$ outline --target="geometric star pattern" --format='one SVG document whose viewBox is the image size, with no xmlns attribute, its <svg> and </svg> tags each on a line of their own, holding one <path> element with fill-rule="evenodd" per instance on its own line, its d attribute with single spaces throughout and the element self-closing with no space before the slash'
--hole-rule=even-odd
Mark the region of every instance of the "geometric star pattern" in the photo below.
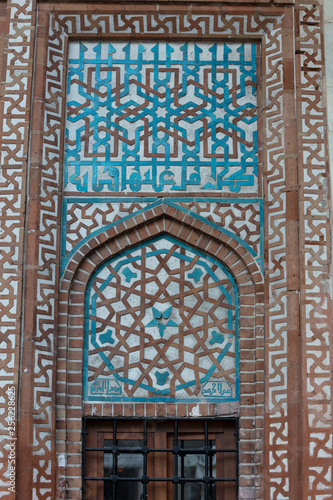
<svg viewBox="0 0 333 500">
<path fill-rule="evenodd" d="M 127 190 L 134 192 L 169 192 L 201 190 L 205 192 L 220 190 L 231 192 L 256 191 L 258 171 L 256 72 L 256 43 L 161 42 L 115 42 L 71 42 L 70 47 L 68 82 L 65 162 L 65 191 L 82 192 L 115 192 Z"/>
<path fill-rule="evenodd" d="M 208 394 L 213 382 L 225 382 L 213 386 L 222 388 L 228 383 L 228 398 L 233 401 L 237 396 L 237 323 L 238 307 L 236 286 L 229 272 L 219 263 L 168 236 L 164 236 L 143 246 L 135 248 L 102 266 L 92 278 L 87 290 L 86 302 L 89 306 L 89 318 L 86 322 L 86 358 L 85 374 L 88 392 L 87 399 L 113 399 L 149 400 L 158 398 L 169 401 L 175 399 L 201 398 Z M 226 400 L 222 392 L 213 392 L 214 398 Z M 206 390 L 202 392 L 207 382 Z"/>
</svg>

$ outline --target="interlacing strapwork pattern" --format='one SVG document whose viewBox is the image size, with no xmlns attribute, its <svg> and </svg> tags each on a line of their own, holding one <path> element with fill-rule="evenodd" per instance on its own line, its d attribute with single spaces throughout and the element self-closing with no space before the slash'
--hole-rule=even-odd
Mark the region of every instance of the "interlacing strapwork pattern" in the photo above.
<svg viewBox="0 0 333 500">
<path fill-rule="evenodd" d="M 32 498 L 45 499 L 50 498 L 54 487 L 52 483 L 52 456 L 54 444 L 53 434 L 55 422 L 54 417 L 54 357 L 54 346 L 57 305 L 55 298 L 58 292 L 58 285 L 57 248 L 59 241 L 59 223 L 60 209 L 58 197 L 60 181 L 61 133 L 60 127 L 62 112 L 62 66 L 64 58 L 65 40 L 62 29 L 57 22 L 54 17 L 50 16 L 49 32 L 50 42 L 45 63 L 47 68 L 44 107 L 43 140 L 43 168 L 41 169 L 40 194 L 39 268 L 37 276 L 37 293 L 39 298 L 36 314 L 36 331 L 33 355 L 36 369 L 34 375 L 34 439 L 33 454 L 38 462 L 33 474 L 33 489 Z"/>
<path fill-rule="evenodd" d="M 302 227 L 302 234 L 301 248 L 305 249 L 302 267 L 305 289 L 302 296 L 302 318 L 305 335 L 303 353 L 306 363 L 304 367 L 303 379 L 305 383 L 303 387 L 307 400 L 307 412 L 304 423 L 307 427 L 309 447 L 306 451 L 304 493 L 309 500 L 325 500 L 333 497 L 332 391 L 332 371 L 329 345 L 332 328 L 330 321 L 330 303 L 327 264 L 330 260 L 329 249 L 330 236 L 329 217 L 329 202 L 326 191 L 323 187 L 328 174 L 327 153 L 325 137 L 326 117 L 322 92 L 323 64 L 322 36 L 323 30 L 320 1 L 310 2 L 300 1 L 300 38 L 299 47 L 301 72 L 300 95 L 302 106 L 302 132 L 300 140 L 303 164 L 301 193 L 304 210 L 301 215 Z"/>
<path fill-rule="evenodd" d="M 145 14 L 132 13 L 125 10 L 114 14 L 69 13 L 50 15 L 50 45 L 47 78 L 46 82 L 49 119 L 46 123 L 47 133 L 44 137 L 44 153 L 48 159 L 43 163 L 49 169 L 44 178 L 43 188 L 45 197 L 49 196 L 49 204 L 44 206 L 45 213 L 44 238 L 50 237 L 48 246 L 44 240 L 41 255 L 44 271 L 43 296 L 40 307 L 45 309 L 44 315 L 45 325 L 49 325 L 54 319 L 53 285 L 54 281 L 53 257 L 56 245 L 57 232 L 53 225 L 58 216 L 58 205 L 52 203 L 57 176 L 57 164 L 60 145 L 57 125 L 60 118 L 60 110 L 56 104 L 61 102 L 60 96 L 64 43 L 67 33 L 80 34 L 82 41 L 86 34 L 120 34 L 125 38 L 142 36 L 142 32 L 161 36 L 161 39 L 173 33 L 179 36 L 191 36 L 199 38 L 206 36 L 219 37 L 241 35 L 246 36 L 255 34 L 263 36 L 266 57 L 264 61 L 265 108 L 262 117 L 266 124 L 265 141 L 267 156 L 265 160 L 268 166 L 265 178 L 270 182 L 267 195 L 268 207 L 268 277 L 271 306 L 267 313 L 269 324 L 269 334 L 268 345 L 271 368 L 268 390 L 270 413 L 269 421 L 271 441 L 267 446 L 271 456 L 271 470 L 268 477 L 271 482 L 271 499 L 288 497 L 288 429 L 285 405 L 287 386 L 286 358 L 287 348 L 285 335 L 287 311 L 285 305 L 286 298 L 285 249 L 286 245 L 284 227 L 285 204 L 283 191 L 284 181 L 284 147 L 282 131 L 283 115 L 282 103 L 283 77 L 281 64 L 282 48 L 282 25 L 280 16 L 263 16 L 249 13 L 236 15 L 191 13 L 187 11 L 178 14 L 157 12 Z M 45 370 L 43 382 L 36 380 L 35 410 L 43 412 L 43 432 L 36 418 L 35 428 L 39 440 L 36 449 L 49 456 L 50 443 L 44 444 L 41 440 L 53 427 L 52 416 L 44 409 L 49 407 L 47 401 L 39 399 L 38 394 L 49 394 L 52 390 L 52 370 Z M 35 472 L 37 497 L 50 486 L 49 465 L 47 459 Z M 38 366 L 50 366 L 53 353 L 52 341 L 45 341 L 43 347 L 43 353 L 38 351 Z M 46 340 L 42 333 L 44 325 L 39 323 L 37 338 Z"/>
<path fill-rule="evenodd" d="M 85 326 L 86 350 L 85 382 L 87 386 L 87 400 L 151 401 L 198 400 L 231 401 L 236 399 L 238 383 L 237 350 L 238 301 L 237 290 L 231 274 L 219 264 L 185 246 L 180 245 L 168 237 L 164 237 L 106 263 L 96 274 L 88 287 L 86 300 L 90 313 Z"/>
<path fill-rule="evenodd" d="M 258 170 L 257 143 L 256 66 L 256 44 L 219 43 L 141 42 L 83 43 L 71 41 L 69 53 L 65 174 L 64 181 L 65 191 L 89 192 L 110 191 L 129 191 L 169 192 L 202 190 L 236 192 L 245 191 L 256 192 Z"/>
<path fill-rule="evenodd" d="M 26 185 L 25 180 L 28 150 L 28 130 L 30 115 L 30 103 L 29 99 L 31 82 L 33 54 L 34 22 L 33 2 L 29 0 L 12 0 L 7 7 L 7 20 L 8 38 L 1 32 L 4 40 L 4 53 L 0 54 L 1 73 L 5 78 L 0 105 L 0 214 L 1 227 L 0 232 L 0 348 L 0 487 L 2 497 L 13 495 L 8 489 L 9 482 L 8 465 L 8 450 L 6 446 L 11 440 L 9 433 L 11 424 L 8 416 L 8 387 L 15 386 L 17 392 L 17 376 L 19 365 L 19 354 L 18 349 L 21 324 L 22 264 L 23 256 L 23 235 Z M 6 10 L 1 7 L 1 13 Z"/>
<path fill-rule="evenodd" d="M 73 197 L 79 193 L 104 194 L 111 191 L 142 192 L 177 194 L 177 190 L 208 192 L 257 194 L 257 126 L 255 122 L 257 98 L 254 92 L 255 75 L 254 44 L 247 44 L 246 59 L 250 65 L 244 73 L 240 62 L 243 44 L 225 44 L 225 50 L 239 48 L 231 52 L 230 60 L 237 68 L 222 69 L 211 77 L 209 71 L 198 73 L 205 79 L 198 81 L 191 77 L 188 64 L 177 68 L 182 74 L 194 107 L 174 108 L 175 104 L 167 104 L 169 92 L 179 93 L 174 86 L 176 71 L 170 72 L 165 59 L 159 57 L 162 72 L 156 71 L 159 66 L 150 60 L 151 72 L 147 65 L 139 73 L 137 65 L 129 69 L 128 88 L 116 88 L 114 95 L 120 100 L 125 91 L 130 91 L 134 103 L 126 109 L 125 103 L 112 116 L 116 126 L 111 127 L 111 111 L 104 106 L 95 115 L 91 114 L 92 102 L 102 102 L 114 83 L 116 71 L 98 72 L 103 65 L 96 62 L 98 44 L 84 42 L 81 55 L 68 67 L 73 67 L 95 47 L 92 60 L 86 64 L 87 76 L 85 80 L 71 75 L 76 86 L 82 90 L 80 99 L 69 101 L 67 146 L 68 162 L 64 180 L 68 201 L 68 208 L 76 203 L 75 216 L 68 234 L 67 249 L 70 253 L 80 234 L 92 232 L 85 220 L 75 218 L 84 205 Z M 83 41 L 85 34 L 120 33 L 125 37 L 139 36 L 143 33 L 160 34 L 162 38 L 170 33 L 193 37 L 261 34 L 269 48 L 267 53 L 265 77 L 268 130 L 266 139 L 267 149 L 275 168 L 267 174 L 272 177 L 269 196 L 273 206 L 271 223 L 273 236 L 270 247 L 272 284 L 277 274 L 279 295 L 285 288 L 285 269 L 276 263 L 274 249 L 277 244 L 276 257 L 280 263 L 285 247 L 285 239 L 281 220 L 285 207 L 278 204 L 281 199 L 284 174 L 280 148 L 284 146 L 281 131 L 282 110 L 281 95 L 275 89 L 283 88 L 281 68 L 276 65 L 281 56 L 281 18 L 247 15 L 160 14 L 156 12 L 152 14 L 122 13 L 111 15 L 85 14 L 81 15 L 65 14 L 58 17 L 68 33 L 80 33 Z M 181 202 L 185 209 L 209 220 L 224 229 L 229 222 L 233 225 L 229 230 L 239 237 L 260 256 L 260 210 L 258 201 L 233 200 L 228 206 L 210 201 L 211 205 L 189 199 Z M 270 341 L 273 345 L 278 334 L 279 357 L 287 356 L 285 339 L 275 327 L 275 317 L 280 329 L 287 312 L 276 304 L 270 313 L 272 326 Z M 209 61 L 217 45 L 208 42 L 195 44 L 169 43 L 175 50 L 170 58 L 183 47 L 181 61 L 189 46 L 195 55 L 200 52 L 195 46 L 203 50 L 198 60 L 211 48 Z M 280 410 L 281 390 L 277 394 L 274 383 L 270 393 L 274 419 Z M 99 226 L 101 217 L 98 213 L 103 202 L 101 197 L 93 210 L 86 199 L 87 213 L 93 211 L 93 225 Z M 107 387 L 103 381 L 92 390 L 133 391 L 130 385 Z M 167 309 L 152 311 L 151 321 L 169 321 Z M 146 48 L 141 57 L 146 57 L 150 49 L 155 47 L 155 55 L 167 44 L 139 42 Z M 163 126 L 163 118 L 172 124 L 167 133 L 156 128 L 156 115 Z M 275 464 L 282 476 L 286 476 L 288 464 L 285 457 L 281 464 Z M 118 54 L 121 61 L 119 49 L 127 46 L 112 42 L 111 56 Z M 112 344 L 109 332 L 105 331 L 103 349 L 107 351 Z M 285 371 L 275 371 L 272 377 L 281 378 L 281 385 L 285 391 Z M 70 131 L 81 118 L 85 118 L 74 139 Z M 139 123 L 138 136 L 132 137 L 129 123 Z M 221 87 L 226 100 L 229 92 L 228 109 L 221 108 Z M 207 159 L 207 149 L 214 149 L 208 170 L 204 163 Z M 161 167 L 161 153 L 167 156 L 169 164 Z M 139 97 L 144 97 L 146 116 L 140 108 Z M 86 118 L 81 115 L 85 102 L 89 110 Z M 154 388 L 161 390 L 157 383 L 158 375 L 153 374 Z M 197 131 L 192 138 L 189 134 L 190 124 Z M 282 426 L 287 442 L 287 425 L 284 419 Z M 164 370 L 160 370 L 159 382 L 169 383 L 163 379 Z M 160 98 L 158 102 L 165 103 L 165 108 L 156 104 L 156 92 Z M 123 152 L 121 165 L 117 165 L 119 151 Z M 179 161 L 179 150 L 182 157 L 179 166 L 172 163 Z M 261 460 L 259 451 L 255 459 L 258 464 Z M 97 169 L 97 165 L 106 160 L 106 164 Z M 145 159 L 146 165 L 140 165 L 141 158 Z M 138 43 L 131 42 L 132 47 L 138 47 Z M 286 492 L 285 482 L 280 488 Z M 126 211 L 124 204 L 119 212 Z M 116 138 L 118 150 L 114 148 Z M 70 218 L 74 214 L 70 207 Z M 166 331 L 172 327 L 164 325 Z M 111 214 L 111 224 L 115 214 Z M 275 436 L 273 425 L 271 434 Z"/>
<path fill-rule="evenodd" d="M 283 77 L 282 38 L 278 35 L 283 26 L 281 19 L 267 37 L 267 44 L 272 50 L 268 51 L 266 63 L 266 98 L 268 105 L 264 108 L 263 119 L 266 130 L 267 152 L 267 202 L 266 209 L 268 241 L 267 267 L 265 271 L 265 278 L 269 295 L 269 307 L 266 312 L 266 356 L 269 375 L 266 388 L 267 400 L 270 414 L 265 423 L 269 429 L 265 432 L 269 442 L 267 450 L 269 457 L 269 478 L 267 485 L 266 495 L 272 499 L 288 498 L 290 494 L 289 461 L 290 448 L 289 444 L 288 411 L 287 405 L 288 395 L 288 345 L 287 333 L 288 327 L 286 249 L 286 205 L 285 184 L 286 180 L 285 163 L 285 140 L 283 131 L 281 127 L 284 118 L 283 97 L 284 88 Z M 272 81 L 272 86 L 267 84 Z"/>
<path fill-rule="evenodd" d="M 30 497 L 43 500 L 54 496 L 52 461 L 53 457 L 55 363 L 54 334 L 57 313 L 56 306 L 60 208 L 58 197 L 62 184 L 59 174 L 61 166 L 63 99 L 65 92 L 63 69 L 66 65 L 67 35 L 75 35 L 86 41 L 86 35 L 104 36 L 108 33 L 128 42 L 150 34 L 158 41 L 145 47 L 160 46 L 173 34 L 185 41 L 168 44 L 179 49 L 191 39 L 200 41 L 198 47 L 212 47 L 218 38 L 260 36 L 265 57 L 262 61 L 263 106 L 261 117 L 264 128 L 263 136 L 267 210 L 267 264 L 266 277 L 269 296 L 266 345 L 269 370 L 267 381 L 268 427 L 267 450 L 271 467 L 266 473 L 268 497 L 274 500 L 289 499 L 290 455 L 287 403 L 288 383 L 287 358 L 287 308 L 285 215 L 286 211 L 283 115 L 282 20 L 290 22 L 293 7 L 271 2 L 265 6 L 265 15 L 260 15 L 260 8 L 253 13 L 225 14 L 206 6 L 204 15 L 201 7 L 183 8 L 176 14 L 173 6 L 159 11 L 152 5 L 148 14 L 141 14 L 127 6 L 113 12 L 65 11 L 57 12 L 58 5 L 43 11 L 42 1 L 39 7 L 40 39 L 36 45 L 39 68 L 45 67 L 45 95 L 36 104 L 34 135 L 40 130 L 43 156 L 38 167 L 41 174 L 40 217 L 36 233 L 40 242 L 33 268 L 38 272 L 36 333 L 33 339 L 33 401 L 30 408 L 33 415 L 32 464 L 33 487 Z M 149 191 L 176 194 L 179 187 L 209 192 L 209 183 L 236 196 L 238 188 L 255 192 L 254 167 L 250 167 L 252 178 L 247 186 L 249 142 L 255 143 L 254 113 L 253 74 L 246 77 L 245 92 L 251 104 L 246 110 L 227 110 L 234 127 L 226 133 L 221 123 L 211 122 L 214 113 L 205 116 L 198 99 L 205 81 L 189 81 L 194 107 L 186 109 L 187 117 L 173 129 L 173 137 L 160 129 L 132 138 L 124 125 L 132 120 L 154 121 L 150 110 L 147 117 L 140 116 L 138 96 L 147 82 L 141 83 L 137 74 L 129 77 L 135 80 L 134 104 L 121 116 L 122 124 L 100 134 L 101 124 L 90 125 L 90 117 L 77 142 L 69 136 L 68 149 L 77 149 L 68 162 L 68 183 L 72 194 L 88 187 L 95 196 L 114 190 L 119 172 L 119 187 L 125 185 L 133 194 L 139 185 Z M 304 477 L 303 496 L 311 500 L 327 500 L 333 497 L 332 479 L 331 396 L 328 314 L 329 299 L 326 288 L 329 235 L 326 192 L 324 182 L 327 176 L 325 144 L 325 115 L 322 94 L 323 57 L 321 51 L 322 24 L 319 0 L 296 0 L 296 20 L 299 13 L 300 32 L 296 39 L 296 51 L 299 63 L 298 99 L 301 121 L 299 144 L 303 166 L 300 170 L 300 225 L 302 257 L 301 273 L 307 290 L 302 296 L 302 328 L 306 327 L 306 338 L 303 350 L 304 368 L 303 404 L 304 434 L 310 445 L 303 453 Z M 1 228 L 1 374 L 0 405 L 4 404 L 6 387 L 13 384 L 19 364 L 16 348 L 19 344 L 22 251 L 19 247 L 23 240 L 26 161 L 28 157 L 28 140 L 33 52 L 35 2 L 31 0 L 14 0 L 7 3 L 7 35 L 0 43 L 5 46 L 6 78 L 0 109 L 1 128 L 1 221 L 7 220 Z M 258 211 L 254 204 L 226 207 L 216 202 L 211 209 L 202 202 L 186 199 L 180 205 L 222 227 L 227 219 L 233 226 L 232 231 L 258 253 Z M 114 215 L 108 202 L 101 200 L 89 223 L 78 214 L 91 214 L 93 201 L 68 203 L 70 218 L 66 251 L 71 252 L 80 239 L 106 224 L 146 208 L 144 202 L 119 204 Z M 113 165 L 93 178 L 94 164 L 88 155 L 91 166 L 81 165 L 81 144 L 89 156 L 95 147 L 96 164 L 108 133 L 118 139 L 118 148 L 124 148 L 127 165 Z M 174 306 L 152 310 L 150 321 L 159 341 L 175 326 L 167 325 L 174 311 Z M 209 171 L 209 178 L 194 184 L 203 170 L 194 161 L 205 159 L 207 145 L 215 144 L 216 172 Z M 1 405 L 0 487 L 6 480 L 2 455 L 7 437 L 5 429 L 7 425 Z M 104 99 L 103 75 L 98 75 L 85 99 Z M 186 150 L 186 165 L 175 166 L 187 175 L 170 176 L 177 160 L 173 141 L 178 140 L 178 151 Z M 176 75 L 175 70 L 168 81 L 153 90 L 161 100 L 166 99 Z M 187 136 L 186 125 L 199 117 L 204 134 L 198 131 L 198 139 Z M 141 147 L 150 164 L 138 169 L 129 164 Z M 170 142 L 170 168 L 158 170 L 161 150 L 165 152 Z M 168 382 L 163 368 L 159 376 L 153 373 L 154 387 L 165 390 Z M 246 162 L 235 172 L 231 171 L 231 155 L 236 151 Z M 220 99 L 221 81 L 214 90 L 208 78 L 205 97 L 214 95 L 217 103 Z M 229 172 L 217 164 L 229 156 Z M 251 221 L 250 211 L 256 212 L 254 223 L 246 228 L 242 221 Z M 164 79 L 149 75 L 150 81 L 157 85 Z M 70 112 L 83 119 L 75 103 Z M 100 206 L 107 205 L 107 213 L 101 215 Z M 236 77 L 236 95 L 242 88 Z M 84 65 L 98 67 L 94 51 L 94 63 Z M 191 73 L 185 64 L 180 71 Z M 242 127 L 235 123 L 241 115 Z M 80 78 L 81 91 L 86 83 Z M 263 445 L 258 437 L 258 450 Z M 187 47 L 195 47 L 191 40 Z M 166 59 L 161 68 L 166 70 Z"/>
<path fill-rule="evenodd" d="M 62 258 L 70 255 L 91 235 L 98 233 L 102 228 L 119 222 L 124 218 L 129 217 L 139 211 L 144 209 L 152 203 L 134 199 L 127 202 L 120 202 L 115 198 L 110 201 L 99 199 L 89 202 L 85 202 L 72 198 L 66 200 L 65 211 L 67 224 L 63 235 L 63 243 Z M 221 227 L 236 235 L 244 242 L 252 248 L 256 255 L 263 257 L 260 246 L 261 242 L 260 233 L 262 225 L 261 205 L 259 201 L 244 201 L 234 202 L 226 201 L 222 203 L 218 203 L 205 199 L 188 201 L 172 199 L 179 205 L 192 214 L 196 214 Z"/>
</svg>

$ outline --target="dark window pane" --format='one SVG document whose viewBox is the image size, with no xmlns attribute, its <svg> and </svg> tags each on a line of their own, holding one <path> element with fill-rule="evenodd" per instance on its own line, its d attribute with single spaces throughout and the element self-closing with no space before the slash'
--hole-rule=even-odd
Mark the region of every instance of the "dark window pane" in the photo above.
<svg viewBox="0 0 333 500">
<path fill-rule="evenodd" d="M 117 457 L 113 457 L 111 453 L 104 453 L 104 476 L 109 477 L 113 475 L 113 461 L 116 460 L 116 475 L 120 478 L 141 478 L 143 474 L 143 456 L 139 453 L 122 453 L 121 450 Z M 141 482 L 128 481 L 117 481 L 116 490 L 116 500 L 143 500 L 143 488 Z M 137 447 L 142 447 L 144 444 L 143 440 L 117 440 L 117 446 L 122 447 L 130 448 Z M 112 493 L 113 489 L 113 485 L 111 481 L 107 481 L 104 488 L 104 500 L 113 500 Z M 113 444 L 112 440 L 105 439 L 104 442 L 104 447 L 109 447 Z"/>
<path fill-rule="evenodd" d="M 201 453 L 191 453 L 178 457 L 178 469 L 180 476 L 187 479 L 190 478 L 202 479 L 206 474 L 206 455 Z M 178 487 L 178 495 L 180 500 L 207 500 L 216 500 L 216 489 L 215 484 L 207 486 L 202 482 L 188 482 Z M 202 448 L 206 445 L 204 440 L 181 440 L 180 442 L 181 448 L 191 450 Z M 209 477 L 216 478 L 216 454 L 212 456 L 207 456 L 207 474 Z M 216 450 L 216 442 L 211 440 L 209 442 L 209 446 Z"/>
</svg>

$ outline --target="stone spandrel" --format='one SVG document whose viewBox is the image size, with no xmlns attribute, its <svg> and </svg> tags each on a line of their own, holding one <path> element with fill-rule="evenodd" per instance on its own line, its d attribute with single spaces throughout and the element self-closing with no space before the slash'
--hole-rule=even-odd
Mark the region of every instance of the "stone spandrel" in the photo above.
<svg viewBox="0 0 333 500">
<path fill-rule="evenodd" d="M 256 68 L 256 44 L 252 43 L 170 42 L 73 42 L 69 46 L 68 82 L 64 187 L 66 193 L 129 192 L 165 193 L 176 194 L 182 192 L 256 194 L 258 182 Z"/>
</svg>

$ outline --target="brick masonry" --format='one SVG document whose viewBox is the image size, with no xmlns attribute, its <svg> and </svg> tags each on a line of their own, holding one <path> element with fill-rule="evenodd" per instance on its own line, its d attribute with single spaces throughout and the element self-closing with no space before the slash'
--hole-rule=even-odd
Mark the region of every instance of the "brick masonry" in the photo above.
<svg viewBox="0 0 333 500">
<path fill-rule="evenodd" d="M 323 11 L 319 0 L 231 1 L 227 7 L 217 4 L 144 4 L 114 4 L 38 2 L 38 15 L 35 1 L 0 2 L 1 47 L 1 178 L 3 199 L 1 217 L 2 281 L 1 346 L 2 442 L 1 479 L 5 498 L 16 498 L 8 489 L 7 453 L 5 444 L 9 442 L 6 399 L 8 386 L 16 386 L 19 395 L 17 410 L 18 453 L 17 498 L 72 498 L 81 498 L 81 428 L 83 415 L 182 417 L 238 415 L 240 419 L 240 498 L 271 499 L 327 499 L 333 496 L 331 468 L 332 448 L 329 266 L 330 259 L 329 200 L 325 99 L 323 95 Z M 204 50 L 211 40 L 232 43 L 248 42 L 256 45 L 258 127 L 258 185 L 253 189 L 232 193 L 214 188 L 208 193 L 194 187 L 180 194 L 161 193 L 155 189 L 136 192 L 137 174 L 129 197 L 111 181 L 97 195 L 93 184 L 81 194 L 67 187 L 62 168 L 73 142 L 65 143 L 66 111 L 66 83 L 72 44 L 97 39 L 102 43 L 150 40 L 183 43 L 196 40 Z M 92 401 L 83 400 L 82 382 L 84 337 L 85 293 L 90 277 L 104 262 L 140 244 L 145 245 L 164 234 L 223 264 L 235 281 L 239 296 L 239 397 L 229 401 L 148 402 Z"/>
</svg>

